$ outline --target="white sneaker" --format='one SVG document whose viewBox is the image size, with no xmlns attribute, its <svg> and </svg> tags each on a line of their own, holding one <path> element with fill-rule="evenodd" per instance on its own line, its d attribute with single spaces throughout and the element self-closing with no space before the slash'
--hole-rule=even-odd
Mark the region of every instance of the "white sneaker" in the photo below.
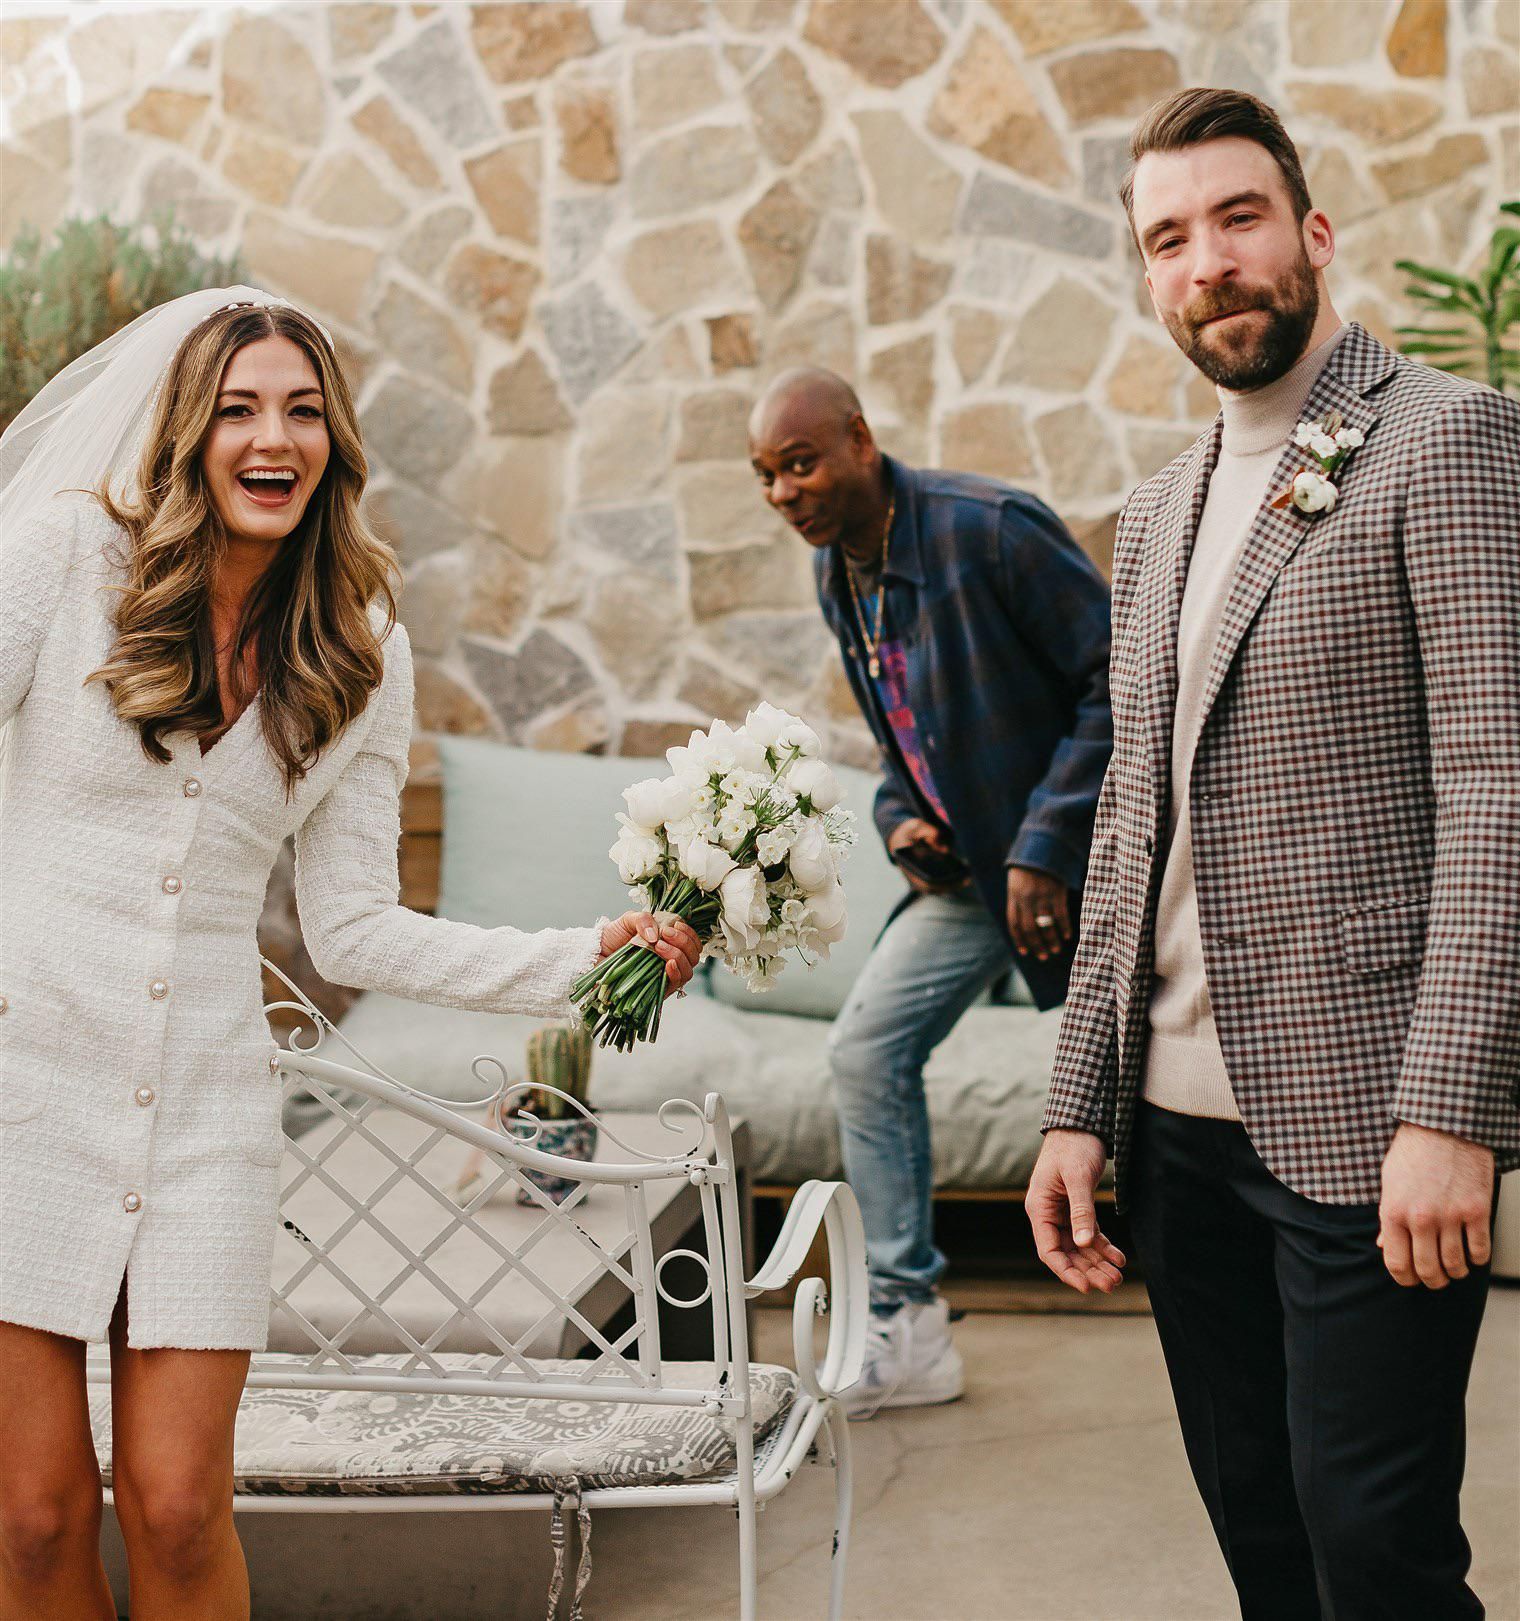
<svg viewBox="0 0 1520 1621">
<path fill-rule="evenodd" d="M 873 1314 L 868 1333 L 862 1379 L 842 1395 L 841 1401 L 850 1419 L 867 1419 L 883 1408 L 938 1404 L 956 1400 L 964 1391 L 964 1364 L 950 1337 L 948 1303 L 938 1295 L 929 1302 L 905 1305 L 890 1317 Z"/>
</svg>

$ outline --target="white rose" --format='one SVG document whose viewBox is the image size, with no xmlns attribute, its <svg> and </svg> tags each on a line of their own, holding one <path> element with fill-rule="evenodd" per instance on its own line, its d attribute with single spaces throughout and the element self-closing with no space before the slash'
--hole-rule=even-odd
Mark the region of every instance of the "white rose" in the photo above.
<svg viewBox="0 0 1520 1621">
<path fill-rule="evenodd" d="M 622 796 L 627 806 L 630 820 L 639 827 L 651 832 L 658 829 L 666 819 L 663 813 L 666 783 L 668 779 L 650 778 L 632 784 L 625 788 Z"/>
<path fill-rule="evenodd" d="M 833 944 L 844 937 L 846 923 L 846 901 L 844 887 L 836 879 L 831 885 L 810 897 L 806 903 L 807 913 L 804 926 L 810 929 L 825 943 Z"/>
<path fill-rule="evenodd" d="M 838 804 L 843 794 L 837 779 L 831 768 L 822 759 L 804 759 L 795 763 L 789 774 L 789 784 L 800 797 L 807 797 L 816 811 L 828 811 Z"/>
<path fill-rule="evenodd" d="M 689 780 L 670 778 L 650 778 L 633 784 L 624 790 L 623 796 L 632 820 L 642 827 L 652 831 L 669 822 L 676 822 L 691 814 L 694 807 L 693 790 Z"/>
<path fill-rule="evenodd" d="M 799 830 L 789 854 L 789 865 L 792 876 L 800 888 L 810 895 L 826 888 L 837 876 L 837 861 L 822 825 L 818 821 L 808 820 Z"/>
<path fill-rule="evenodd" d="M 785 727 L 796 719 L 788 713 L 766 702 L 762 702 L 745 717 L 744 730 L 761 749 L 774 748 Z"/>
<path fill-rule="evenodd" d="M 706 756 L 715 774 L 725 775 L 736 768 L 746 771 L 758 771 L 766 765 L 764 750 L 744 729 L 735 729 L 720 720 L 714 721 L 708 732 L 705 745 Z M 692 747 L 696 747 L 695 736 Z"/>
<path fill-rule="evenodd" d="M 723 922 L 730 941 L 739 943 L 746 952 L 754 950 L 769 922 L 769 909 L 764 879 L 757 868 L 739 867 L 728 873 L 720 885 Z"/>
<path fill-rule="evenodd" d="M 1335 438 L 1323 433 L 1317 433 L 1311 437 L 1308 447 L 1313 454 L 1322 459 L 1328 459 L 1336 456 L 1338 448 Z"/>
<path fill-rule="evenodd" d="M 703 785 L 689 778 L 674 777 L 665 779 L 663 801 L 663 823 L 681 819 L 692 814 L 696 804 L 695 796 L 698 787 Z"/>
<path fill-rule="evenodd" d="M 799 719 L 792 718 L 787 726 L 783 728 L 776 745 L 779 750 L 784 753 L 793 751 L 801 757 L 811 757 L 821 753 L 821 742 L 815 731 Z"/>
<path fill-rule="evenodd" d="M 621 880 L 626 885 L 638 884 L 658 873 L 664 854 L 660 840 L 626 824 L 608 854 L 616 864 Z"/>
<path fill-rule="evenodd" d="M 1296 475 L 1292 488 L 1292 503 L 1300 510 L 1307 513 L 1329 512 L 1337 501 L 1337 492 L 1334 485 L 1321 474 L 1306 470 Z"/>
<path fill-rule="evenodd" d="M 730 742 L 731 730 L 716 721 L 709 734 L 694 729 L 685 747 L 675 746 L 667 751 L 667 760 L 677 776 L 705 780 L 715 775 L 720 776 L 733 768 L 736 762 Z"/>
<path fill-rule="evenodd" d="M 738 764 L 743 771 L 750 774 L 763 773 L 769 771 L 765 748 L 742 727 L 733 732 L 733 748 Z"/>
<path fill-rule="evenodd" d="M 702 889 L 709 892 L 718 888 L 724 879 L 736 867 L 733 859 L 726 851 L 702 838 L 693 838 L 680 849 L 678 863 L 682 872 Z"/>
<path fill-rule="evenodd" d="M 703 762 L 693 751 L 691 745 L 683 746 L 676 745 L 666 749 L 666 759 L 672 773 L 678 777 L 695 781 L 705 781 L 709 774 L 704 768 Z M 691 739 L 693 743 L 703 735 L 699 732 L 694 732 Z"/>
<path fill-rule="evenodd" d="M 782 920 L 786 923 L 794 926 L 802 922 L 806 913 L 806 905 L 800 900 L 792 898 L 783 901 L 780 908 Z"/>
</svg>

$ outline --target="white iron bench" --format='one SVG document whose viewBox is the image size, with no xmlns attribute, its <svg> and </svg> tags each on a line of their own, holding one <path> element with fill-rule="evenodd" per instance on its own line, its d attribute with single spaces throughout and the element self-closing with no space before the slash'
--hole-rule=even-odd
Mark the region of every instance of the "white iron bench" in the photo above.
<svg viewBox="0 0 1520 1621">
<path fill-rule="evenodd" d="M 238 1512 L 314 1513 L 548 1510 L 556 1557 L 548 1614 L 559 1613 L 570 1542 L 580 1539 L 568 1613 L 577 1619 L 590 1570 L 589 1513 L 596 1508 L 729 1505 L 738 1516 L 741 1621 L 755 1617 L 757 1570 L 756 1508 L 782 1491 L 804 1462 L 825 1452 L 834 1469 L 835 1529 L 829 1616 L 841 1616 L 851 1502 L 849 1431 L 837 1397 L 860 1377 L 868 1312 L 863 1231 L 853 1194 L 841 1183 L 810 1182 L 798 1190 L 769 1259 L 746 1279 L 732 1131 L 721 1096 L 668 1102 L 658 1117 L 674 1144 L 665 1154 L 622 1148 L 620 1159 L 581 1163 L 535 1149 L 536 1122 L 519 1114 L 524 1137 L 507 1136 L 470 1118 L 517 1091 L 494 1058 L 474 1064 L 490 1093 L 472 1105 L 439 1101 L 397 1082 L 362 1055 L 292 986 L 295 999 L 267 1011 L 303 1017 L 279 1057 L 286 1092 L 302 1087 L 331 1114 L 332 1124 L 287 1141 L 271 1318 L 283 1348 L 254 1354 L 236 1426 L 233 1505 Z M 794 1368 L 750 1362 L 746 1302 L 794 1283 L 820 1230 L 826 1237 L 829 1279 L 803 1278 L 793 1306 Z M 564 1267 L 535 1264 L 545 1246 L 582 1252 L 590 1270 L 615 1277 L 633 1305 L 629 1326 L 605 1332 L 562 1293 Z M 679 1180 L 697 1193 L 703 1249 L 660 1249 L 650 1212 Z M 714 1357 L 702 1363 L 662 1359 L 660 1304 L 708 1316 Z M 479 1308 L 509 1273 L 543 1302 L 532 1326 L 509 1331 Z M 110 1363 L 97 1353 L 88 1360 L 92 1420 L 110 1501 Z M 381 1241 L 396 1252 L 394 1275 L 382 1287 L 356 1281 L 342 1265 L 346 1248 Z M 506 1242 L 478 1218 L 489 1204 L 528 1187 L 537 1219 Z M 462 1196 L 456 1192 L 460 1145 L 484 1151 L 487 1173 Z M 587 1349 L 575 1359 L 531 1354 L 568 1322 Z M 528 1169 L 575 1181 L 558 1205 L 522 1174 Z M 319 1326 L 301 1311 L 302 1284 L 319 1277 L 326 1307 Z M 577 1220 L 591 1197 L 620 1207 L 620 1222 Z M 663 1280 L 676 1258 L 695 1291 L 675 1296 Z M 382 1170 L 348 1186 L 341 1171 L 359 1162 Z M 478 1267 L 460 1272 L 460 1240 L 476 1246 Z M 319 1183 L 324 1194 L 320 1227 L 304 1194 Z M 823 1354 L 815 1350 L 815 1320 L 828 1317 Z M 347 1291 L 349 1311 L 332 1312 L 333 1290 Z M 337 1043 L 350 1063 L 327 1056 Z"/>
</svg>

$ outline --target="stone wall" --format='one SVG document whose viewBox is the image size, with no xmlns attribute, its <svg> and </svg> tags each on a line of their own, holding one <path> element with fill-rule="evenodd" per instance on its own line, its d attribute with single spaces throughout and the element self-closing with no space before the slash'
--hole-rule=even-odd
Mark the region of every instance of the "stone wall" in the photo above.
<svg viewBox="0 0 1520 1621">
<path fill-rule="evenodd" d="M 1516 0 L 566 0 L 480 6 L 349 4 L 35 16 L 11 0 L 0 33 L 5 123 L 0 238 L 78 210 L 142 217 L 170 203 L 209 249 L 241 251 L 252 277 L 309 305 L 341 336 L 375 469 L 374 509 L 404 560 L 422 725 L 562 748 L 647 752 L 762 695 L 809 714 L 844 759 L 869 760 L 866 740 L 812 605 L 805 547 L 765 511 L 745 461 L 744 422 L 757 385 L 784 364 L 813 359 L 856 381 L 885 446 L 910 458 L 1004 475 L 1049 499 L 1102 561 L 1123 492 L 1182 449 L 1214 406 L 1152 319 L 1113 192 L 1129 124 L 1157 96 L 1188 81 L 1241 85 L 1273 100 L 1302 144 L 1314 193 L 1342 231 L 1333 283 L 1341 309 L 1383 335 L 1401 318 L 1396 255 L 1466 265 L 1488 235 L 1495 202 L 1520 190 Z"/>
</svg>

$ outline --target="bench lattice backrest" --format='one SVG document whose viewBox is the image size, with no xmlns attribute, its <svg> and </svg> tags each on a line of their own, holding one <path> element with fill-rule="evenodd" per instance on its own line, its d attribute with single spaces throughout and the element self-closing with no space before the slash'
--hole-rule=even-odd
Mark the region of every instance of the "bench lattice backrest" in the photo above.
<svg viewBox="0 0 1520 1621">
<path fill-rule="evenodd" d="M 524 1089 L 495 1057 L 474 1060 L 481 1096 L 466 1103 L 429 1096 L 396 1080 L 363 1054 L 281 973 L 291 997 L 266 1009 L 280 1027 L 295 1021 L 280 1057 L 284 1089 L 316 1123 L 287 1140 L 271 1321 L 271 1348 L 287 1354 L 263 1364 L 256 1356 L 249 1383 L 599 1399 L 728 1409 L 731 1390 L 748 1388 L 742 1266 L 731 1135 L 721 1099 L 710 1095 L 705 1108 L 675 1098 L 658 1115 L 665 1153 L 634 1148 L 601 1121 L 598 1129 L 618 1150 L 618 1160 L 586 1165 L 535 1148 L 539 1124 L 515 1107 Z M 673 1307 L 707 1308 L 712 1324 L 713 1384 L 696 1389 L 671 1387 L 661 1366 L 660 1300 Z M 696 1185 L 706 1251 L 656 1251 L 650 1209 L 679 1179 Z M 593 1285 L 627 1294 L 616 1328 L 599 1327 L 575 1305 Z M 504 1329 L 490 1311 L 493 1293 L 507 1289 L 533 1304 L 528 1325 Z M 515 1204 L 520 1189 L 530 1204 L 507 1238 L 483 1218 L 498 1199 Z M 557 1348 L 567 1326 L 584 1355 L 546 1370 L 541 1359 Z M 569 1179 L 573 1188 L 559 1204 L 525 1174 L 529 1170 Z M 666 1268 L 677 1259 L 699 1284 L 683 1297 L 666 1285 Z M 461 1188 L 461 1169 L 471 1158 L 478 1175 Z M 389 1352 L 383 1374 L 364 1358 Z M 514 1135 L 493 1128 L 492 1118 L 511 1119 Z"/>
</svg>

